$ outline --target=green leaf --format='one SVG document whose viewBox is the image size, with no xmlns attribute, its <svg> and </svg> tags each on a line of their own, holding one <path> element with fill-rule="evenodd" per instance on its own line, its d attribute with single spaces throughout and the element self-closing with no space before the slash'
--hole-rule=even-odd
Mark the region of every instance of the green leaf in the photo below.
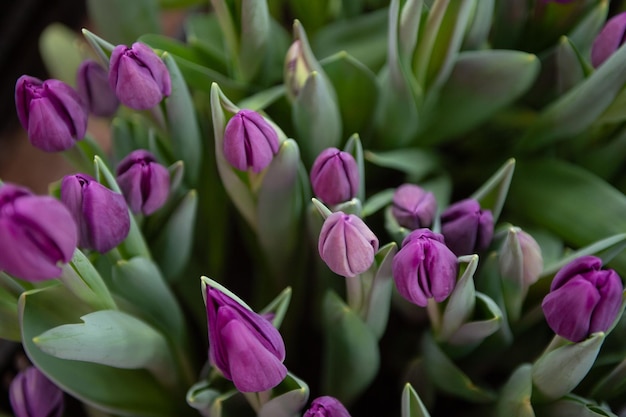
<svg viewBox="0 0 626 417">
<path fill-rule="evenodd" d="M 484 48 L 488 45 L 490 32 L 493 24 L 495 4 L 495 0 L 482 0 L 476 2 L 468 26 L 467 33 L 464 38 L 463 43 L 463 50 L 469 50 L 480 49 Z"/>
<path fill-rule="evenodd" d="M 374 266 L 375 274 L 366 288 L 364 292 L 367 294 L 366 309 L 364 316 L 366 323 L 378 340 L 383 336 L 388 322 L 390 308 L 393 288 L 392 261 L 398 250 L 396 242 L 391 242 L 379 249 L 375 256 L 375 261 Z"/>
<path fill-rule="evenodd" d="M 364 202 L 361 215 L 364 218 L 371 215 L 375 213 L 384 207 L 392 203 L 394 192 L 395 194 L 395 189 L 390 188 L 379 192 L 371 196 Z"/>
<path fill-rule="evenodd" d="M 433 144 L 451 139 L 480 125 L 493 115 L 511 104 L 530 88 L 539 73 L 540 63 L 536 56 L 524 52 L 503 50 L 461 51 L 449 77 L 438 93 L 436 99 L 429 103 L 428 112 L 424 114 L 424 125 L 420 134 L 419 143 Z"/>
<path fill-rule="evenodd" d="M 563 161 L 552 159 L 544 159 L 532 162 L 518 163 L 516 176 L 511 185 L 507 208 L 536 226 L 544 228 L 556 234 L 575 247 L 583 247 L 592 243 L 626 231 L 626 197 L 619 191 L 586 170 Z M 621 253 L 612 260 L 611 265 L 622 274 L 626 274 L 626 253 Z"/>
<path fill-rule="evenodd" d="M 451 345 L 464 346 L 470 346 L 478 344 L 488 337 L 500 330 L 504 320 L 502 311 L 496 303 L 486 295 L 476 291 L 476 304 L 473 318 L 476 319 L 464 323 L 449 337 L 448 341 Z M 481 321 L 476 316 L 486 316 Z"/>
<path fill-rule="evenodd" d="M 323 305 L 324 323 L 324 339 L 323 392 L 334 396 L 344 403 L 348 403 L 353 400 L 367 388 L 378 372 L 380 361 L 377 339 L 364 322 L 333 292 L 329 290 L 324 297 Z"/>
<path fill-rule="evenodd" d="M 185 8 L 190 6 L 204 4 L 204 0 L 159 0 L 159 5 L 163 8 L 167 9 L 174 8 Z"/>
<path fill-rule="evenodd" d="M 377 81 L 373 72 L 346 52 L 342 51 L 322 61 L 322 66 L 335 90 L 343 124 L 343 136 L 348 136 L 354 133 L 366 132 L 371 125 L 379 94 Z"/>
<path fill-rule="evenodd" d="M 531 403 L 532 385 L 531 371 L 533 367 L 529 364 L 523 364 L 516 369 L 511 375 L 509 379 L 503 387 L 498 399 L 496 407 L 496 417 L 536 417 Z"/>
<path fill-rule="evenodd" d="M 506 200 L 515 167 L 515 159 L 509 159 L 505 164 L 484 183 L 471 197 L 479 201 L 481 208 L 491 210 L 496 223 L 498 219 Z"/>
<path fill-rule="evenodd" d="M 116 304 L 109 290 L 100 274 L 88 258 L 78 249 L 76 249 L 69 265 L 75 272 L 85 287 L 90 290 L 98 301 L 98 304 L 105 309 L 117 309 Z M 66 284 L 65 280 L 62 281 Z"/>
<path fill-rule="evenodd" d="M 441 327 L 437 336 L 438 339 L 447 341 L 471 316 L 474 312 L 475 300 L 476 296 L 474 282 L 474 275 L 478 266 L 478 255 L 463 256 L 459 258 L 460 270 L 463 271 L 447 301 L 442 317 Z"/>
<path fill-rule="evenodd" d="M 408 382 L 403 389 L 401 407 L 401 417 L 431 417 L 428 411 L 421 400 L 419 396 L 413 388 Z"/>
<path fill-rule="evenodd" d="M 282 323 L 290 303 L 292 294 L 292 291 L 290 287 L 287 287 L 273 300 L 262 310 L 261 309 L 260 314 L 273 314 L 272 325 L 278 329 Z"/>
<path fill-rule="evenodd" d="M 556 84 L 557 93 L 561 95 L 573 88 L 578 84 L 583 81 L 586 76 L 586 70 L 584 62 L 578 51 L 569 38 L 562 36 L 556 48 Z"/>
<path fill-rule="evenodd" d="M 165 223 L 160 225 L 159 229 L 159 233 L 153 241 L 152 251 L 165 277 L 171 282 L 178 278 L 191 257 L 192 247 L 196 223 L 196 215 L 198 203 L 198 198 L 196 190 L 190 190 L 183 198 L 169 215 Z"/>
<path fill-rule="evenodd" d="M 286 90 L 284 85 L 278 85 L 267 89 L 245 98 L 236 105 L 240 108 L 251 109 L 257 111 L 261 111 L 268 107 L 281 98 L 285 96 Z"/>
<path fill-rule="evenodd" d="M 191 13 L 185 21 L 185 30 L 187 43 L 194 49 L 202 52 L 208 61 L 206 66 L 216 70 L 223 74 L 226 74 L 226 64 L 227 58 L 224 46 L 224 37 L 219 25 L 216 15 L 212 13 Z"/>
<path fill-rule="evenodd" d="M 125 369 L 135 369 L 144 368 L 152 371 L 162 368 L 163 375 L 172 372 L 171 365 L 166 342 L 162 335 L 154 329 L 131 315 L 117 310 L 100 310 L 80 317 L 82 324 L 65 324 L 50 329 L 37 336 L 33 340 L 34 344 L 44 352 L 56 358 L 90 362 Z"/>
<path fill-rule="evenodd" d="M 606 408 L 597 405 L 589 400 L 572 395 L 569 395 L 564 398 L 547 405 L 537 407 L 538 414 L 553 417 L 569 417 L 573 416 L 580 417 L 618 417 L 618 416 Z"/>
<path fill-rule="evenodd" d="M 605 333 L 599 332 L 578 343 L 568 343 L 544 354 L 532 365 L 532 377 L 534 385 L 541 394 L 542 398 L 549 400 L 559 399 L 573 390 L 587 374 L 593 365 L 605 338 Z"/>
<path fill-rule="evenodd" d="M 551 104 L 541 113 L 526 133 L 519 144 L 520 148 L 526 150 L 536 150 L 584 132 L 609 106 L 613 101 L 626 81 L 626 72 L 620 70 L 626 65 L 626 47 L 621 47 L 587 78 Z"/>
<path fill-rule="evenodd" d="M 252 80 L 257 74 L 266 56 L 270 40 L 270 17 L 267 0 L 241 0 L 241 9 L 239 62 L 244 80 Z"/>
<path fill-rule="evenodd" d="M 16 294 L 6 288 L 2 285 L 0 285 L 0 338 L 13 341 L 20 342 L 21 340 L 21 336 L 18 318 L 18 299 Z"/>
<path fill-rule="evenodd" d="M 449 394 L 466 400 L 475 403 L 490 403 L 496 400 L 496 396 L 493 392 L 475 385 L 466 374 L 465 374 L 449 359 L 435 342 L 430 334 L 426 333 L 423 338 L 422 343 L 423 358 L 426 371 L 428 376 L 440 390 Z"/>
<path fill-rule="evenodd" d="M 96 28 L 99 34 L 113 44 L 124 44 L 129 45 L 143 34 L 148 33 L 160 33 L 159 9 L 157 0 L 134 0 L 130 2 L 125 0 L 87 0 L 87 9 L 89 18 Z"/>
<path fill-rule="evenodd" d="M 303 409 L 309 397 L 309 386 L 303 381 L 290 373 L 288 373 L 287 377 L 276 387 L 272 390 L 273 397 L 262 406 L 258 413 L 258 417 L 295 417 Z"/>
<path fill-rule="evenodd" d="M 51 77 L 63 81 L 71 86 L 76 87 L 76 74 L 79 66 L 83 60 L 83 56 L 77 46 L 79 41 L 79 36 L 74 31 L 59 23 L 52 23 L 45 28 L 41 34 L 39 40 L 39 46 L 41 57 Z"/>
<path fill-rule="evenodd" d="M 98 364 L 55 358 L 41 351 L 33 342 L 33 338 L 52 328 L 65 324 L 78 322 L 81 316 L 90 312 L 61 286 L 53 286 L 45 289 L 26 292 L 20 298 L 19 310 L 22 332 L 23 346 L 30 360 L 57 385 L 73 396 L 86 403 L 114 414 L 143 416 L 148 417 L 170 417 L 174 415 L 184 415 L 187 406 L 181 401 L 173 396 L 170 390 L 160 385 L 147 370 L 130 370 L 115 368 Z"/>
<path fill-rule="evenodd" d="M 185 161 L 185 172 L 187 182 L 195 186 L 198 184 L 203 151 L 201 135 L 194 105 L 185 81 L 173 57 L 165 52 L 163 59 L 170 73 L 172 84 L 172 93 L 165 101 L 165 105 L 172 149 L 175 158 Z"/>
<path fill-rule="evenodd" d="M 98 36 L 86 29 L 82 29 L 82 33 L 88 43 L 93 49 L 101 61 L 102 65 L 108 68 L 110 55 L 115 47 L 116 46 Z"/>
<path fill-rule="evenodd" d="M 572 29 L 568 35 L 568 37 L 577 48 L 581 56 L 586 57 L 590 56 L 591 47 L 597 35 L 605 24 L 606 22 L 609 11 L 609 3 L 604 1 L 598 1 L 594 8 L 585 14 L 578 24 Z"/>
<path fill-rule="evenodd" d="M 382 167 L 395 169 L 407 174 L 410 182 L 418 183 L 426 176 L 439 168 L 439 161 L 436 155 L 430 151 L 414 148 L 398 149 L 382 152 L 365 151 L 364 155 L 366 160 L 374 164 Z"/>
</svg>

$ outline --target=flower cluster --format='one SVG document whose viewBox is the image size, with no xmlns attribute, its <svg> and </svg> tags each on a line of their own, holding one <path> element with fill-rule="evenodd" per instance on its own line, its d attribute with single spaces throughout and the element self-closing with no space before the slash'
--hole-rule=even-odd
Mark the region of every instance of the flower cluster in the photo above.
<svg viewBox="0 0 626 417">
<path fill-rule="evenodd" d="M 31 365 L 13 377 L 8 395 L 15 416 L 62 416 L 66 394 L 109 415 L 241 417 L 387 415 L 426 417 L 433 415 L 614 416 L 626 408 L 623 337 L 625 255 L 623 172 L 626 102 L 625 15 L 603 1 L 563 1 L 509 2 L 502 0 L 366 1 L 334 2 L 330 8 L 305 0 L 213 0 L 209 9 L 192 7 L 189 0 L 144 3 L 90 2 L 90 17 L 96 29 L 74 39 L 83 62 L 44 81 L 24 74 L 15 83 L 16 113 L 33 146 L 48 152 L 65 152 L 77 170 L 51 183 L 49 195 L 37 195 L 13 181 L 0 182 L 0 337 L 21 343 Z M 184 37 L 173 39 L 161 33 L 156 17 L 161 7 L 185 9 Z M 89 133 L 92 115 L 110 126 L 103 147 Z"/>
</svg>

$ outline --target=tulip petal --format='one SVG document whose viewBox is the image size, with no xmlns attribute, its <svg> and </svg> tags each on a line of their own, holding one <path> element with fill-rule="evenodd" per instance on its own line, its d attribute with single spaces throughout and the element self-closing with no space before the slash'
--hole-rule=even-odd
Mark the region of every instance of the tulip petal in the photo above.
<svg viewBox="0 0 626 417">
<path fill-rule="evenodd" d="M 90 239 L 90 245 L 97 251 L 102 253 L 107 252 L 121 243 L 126 237 L 130 229 L 130 219 L 127 206 L 123 196 L 110 190 L 97 182 L 93 181 L 84 187 L 83 213 L 89 233 Z"/>
</svg>

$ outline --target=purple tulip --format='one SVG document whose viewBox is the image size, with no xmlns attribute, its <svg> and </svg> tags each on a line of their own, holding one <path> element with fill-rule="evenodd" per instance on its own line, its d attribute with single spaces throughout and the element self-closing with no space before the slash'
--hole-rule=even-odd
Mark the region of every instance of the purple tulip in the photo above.
<svg viewBox="0 0 626 417">
<path fill-rule="evenodd" d="M 212 365 L 221 371 L 225 378 L 232 381 L 237 389 L 242 392 L 261 392 L 277 386 L 286 376 L 287 370 L 283 363 L 285 356 L 285 347 L 281 336 L 277 329 L 264 317 L 250 310 L 217 289 L 206 286 L 206 302 L 208 326 L 209 350 L 209 357 Z"/>
<path fill-rule="evenodd" d="M 626 36 L 626 12 L 622 12 L 609 20 L 601 31 L 594 40 L 591 51 L 591 62 L 594 68 L 598 67 L 605 61 L 624 43 Z"/>
<path fill-rule="evenodd" d="M 399 225 L 411 230 L 428 227 L 432 225 L 437 209 L 437 203 L 433 193 L 426 191 L 417 185 L 409 184 L 404 184 L 396 189 L 393 196 L 392 213 Z"/>
<path fill-rule="evenodd" d="M 55 385 L 40 371 L 36 367 L 31 366 L 18 374 L 11 382 L 9 389 L 9 398 L 15 417 L 59 417 L 63 415 L 64 407 L 64 392 Z"/>
<path fill-rule="evenodd" d="M 324 396 L 314 399 L 310 408 L 304 413 L 303 417 L 351 417 L 349 413 L 343 404 L 335 398 L 330 396 Z"/>
<path fill-rule="evenodd" d="M 130 47 L 123 45 L 116 46 L 112 52 L 110 59 L 109 72 L 109 86 L 115 93 L 120 102 L 126 106 L 136 110 L 149 110 L 161 102 L 163 98 L 171 94 L 171 80 L 169 72 L 163 61 L 155 53 L 151 48 L 142 43 L 136 42 Z"/>
<path fill-rule="evenodd" d="M 432 298 L 437 302 L 442 302 L 449 296 L 455 287 L 458 271 L 457 256 L 445 245 L 443 236 L 428 229 L 421 228 L 411 232 L 404 240 L 401 248 L 392 261 L 392 273 L 399 293 L 407 300 L 421 307 L 427 307 L 428 299 Z"/>
<path fill-rule="evenodd" d="M 542 306 L 546 320 L 551 329 L 558 335 L 573 342 L 580 342 L 593 333 L 606 331 L 613 324 L 620 310 L 622 301 L 623 285 L 619 275 L 612 269 L 602 270 L 602 260 L 593 256 L 584 256 L 576 259 L 562 268 L 555 276 L 551 284 L 550 291 L 543 301 Z"/>
<path fill-rule="evenodd" d="M 322 201 L 329 205 L 333 205 L 348 201 L 357 195 L 359 188 L 359 173 L 357 163 L 352 155 L 336 148 L 327 148 L 318 155 L 311 168 L 310 179 L 315 196 Z"/>
<path fill-rule="evenodd" d="M 259 173 L 268 166 L 279 149 L 279 141 L 277 133 L 271 125 L 258 113 L 254 111 L 245 109 L 240 111 L 231 118 L 225 127 L 223 147 L 224 155 L 227 161 L 235 168 L 244 171 L 251 169 L 254 173 Z"/>
<path fill-rule="evenodd" d="M 62 271 L 57 262 L 66 263 L 70 261 L 76 247 L 78 238 L 76 224 L 67 208 L 60 201 L 48 196 L 36 196 L 26 189 L 12 184 L 4 184 L 0 189 L 0 269 L 14 276 L 30 281 L 38 281 L 60 277 Z"/>
<path fill-rule="evenodd" d="M 493 214 L 488 210 L 482 210 L 478 201 L 471 199 L 465 199 L 450 206 L 441 214 L 441 225 L 442 233 L 445 238 L 445 242 L 455 255 L 460 256 L 476 253 L 486 249 L 491 242 L 493 236 L 494 226 Z"/>
<path fill-rule="evenodd" d="M 97 116 L 106 117 L 110 117 L 114 115 L 119 105 L 119 101 L 109 84 L 107 70 L 101 66 L 94 60 L 86 60 L 82 62 L 77 71 L 77 89 L 83 101 L 87 106 L 90 112 Z"/>
<path fill-rule="evenodd" d="M 17 81 L 15 91 L 15 98 L 17 114 L 21 124 L 28 133 L 29 139 L 33 146 L 48 152 L 62 151 L 73 147 L 76 141 L 82 140 L 86 133 L 88 115 L 87 110 L 78 93 L 70 86 L 59 80 L 51 79 L 44 81 L 34 77 L 23 75 Z"/>
<path fill-rule="evenodd" d="M 92 249 L 102 253 L 107 252 L 121 243 L 129 233 L 130 227 L 130 216 L 123 196 L 107 188 L 88 175 L 84 174 L 76 174 L 63 177 L 61 185 L 61 200 L 69 209 L 78 225 L 79 235 L 79 246 L 88 249 Z"/>
<path fill-rule="evenodd" d="M 362 220 L 355 215 L 343 213 L 339 211 L 332 214 L 325 219 L 320 234 L 318 244 L 318 250 L 321 257 L 330 269 L 337 274 L 347 277 L 353 277 L 367 271 L 374 262 L 374 257 L 379 247 L 378 239 Z"/>
<path fill-rule="evenodd" d="M 170 179 L 169 172 L 166 167 L 158 163 L 153 155 L 149 152 L 145 150 L 135 150 L 125 157 L 119 164 L 117 168 L 117 181 L 132 212 L 136 214 L 141 212 L 145 215 L 149 215 L 160 209 L 167 200 L 169 195 Z"/>
</svg>

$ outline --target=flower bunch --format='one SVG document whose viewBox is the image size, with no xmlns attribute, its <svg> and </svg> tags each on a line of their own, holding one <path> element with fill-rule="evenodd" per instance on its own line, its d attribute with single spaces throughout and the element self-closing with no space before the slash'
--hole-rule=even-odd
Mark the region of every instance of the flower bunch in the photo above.
<svg viewBox="0 0 626 417">
<path fill-rule="evenodd" d="M 622 45 L 625 19 L 604 1 L 396 0 L 388 1 L 211 0 L 208 9 L 196 0 L 127 3 L 92 0 L 88 11 L 94 27 L 63 46 L 77 54 L 74 67 L 43 81 L 25 74 L 15 82 L 16 112 L 33 146 L 49 152 L 64 152 L 77 171 L 50 183 L 50 195 L 36 195 L 10 180 L 0 184 L 0 337 L 20 343 L 32 366 L 15 376 L 8 392 L 17 416 L 61 416 L 66 392 L 84 405 L 85 415 L 130 416 L 175 416 L 346 417 L 351 415 L 450 416 L 487 413 L 496 416 L 616 416 L 626 408 L 623 279 L 626 269 L 623 174 L 626 49 Z M 158 18 L 161 8 L 185 10 L 184 37 L 178 40 L 163 33 Z M 88 133 L 94 116 L 108 123 L 109 139 L 102 144 Z M 73 65 L 52 54 L 45 54 L 52 69 Z"/>
</svg>

